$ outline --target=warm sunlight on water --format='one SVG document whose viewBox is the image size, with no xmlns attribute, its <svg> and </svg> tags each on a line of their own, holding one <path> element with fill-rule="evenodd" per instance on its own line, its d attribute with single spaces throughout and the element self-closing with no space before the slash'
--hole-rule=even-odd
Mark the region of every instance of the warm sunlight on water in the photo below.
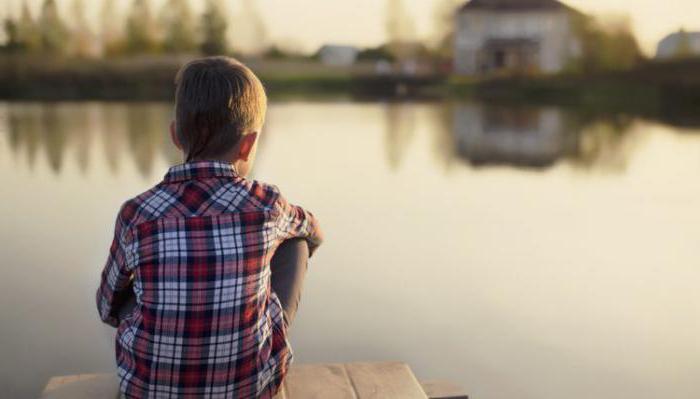
<svg viewBox="0 0 700 399">
<path fill-rule="evenodd" d="M 465 387 L 471 397 L 489 399 L 700 398 L 700 290 L 700 244 L 700 130 L 684 130 L 636 120 L 591 120 L 555 109 L 513 109 L 464 104 L 299 103 L 273 104 L 254 177 L 279 185 L 287 197 L 317 213 L 325 229 L 328 241 L 313 260 L 292 340 L 298 362 L 398 359 L 409 363 L 420 379 L 451 379 Z M 2 186 L 0 248 L 4 276 L 0 281 L 0 348 L 0 385 L 7 398 L 34 398 L 50 376 L 113 370 L 113 331 L 99 324 L 93 298 L 110 240 L 116 211 L 124 200 L 152 186 L 178 158 L 165 139 L 171 110 L 168 104 L 5 104 L 0 104 L 0 174 Z"/>
</svg>

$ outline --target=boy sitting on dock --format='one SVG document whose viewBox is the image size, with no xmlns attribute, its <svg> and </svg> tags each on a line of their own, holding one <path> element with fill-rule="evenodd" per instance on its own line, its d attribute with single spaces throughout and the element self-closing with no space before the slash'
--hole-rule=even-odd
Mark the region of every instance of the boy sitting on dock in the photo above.
<svg viewBox="0 0 700 399">
<path fill-rule="evenodd" d="M 271 398 L 278 392 L 293 356 L 286 334 L 297 310 L 307 258 L 321 243 L 322 235 L 315 217 L 307 211 L 288 202 L 275 186 L 246 179 L 255 159 L 257 144 L 264 122 L 267 104 L 265 91 L 259 79 L 244 65 L 231 58 L 211 57 L 193 61 L 182 68 L 176 78 L 176 117 L 170 128 L 172 140 L 185 156 L 185 163 L 170 168 L 162 181 L 150 190 L 124 203 L 118 214 L 114 237 L 96 297 L 100 318 L 117 329 L 116 356 L 121 393 L 128 398 L 184 397 L 197 398 Z M 135 305 L 124 310 L 129 294 L 135 296 Z"/>
</svg>

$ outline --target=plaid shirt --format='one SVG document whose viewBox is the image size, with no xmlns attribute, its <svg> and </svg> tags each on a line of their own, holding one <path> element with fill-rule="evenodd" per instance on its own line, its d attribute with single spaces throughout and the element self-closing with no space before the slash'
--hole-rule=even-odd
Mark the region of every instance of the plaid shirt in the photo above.
<svg viewBox="0 0 700 399">
<path fill-rule="evenodd" d="M 195 161 L 170 168 L 163 181 L 150 190 L 126 202 L 122 207 L 117 218 L 114 238 L 96 297 L 100 318 L 117 329 L 116 354 L 121 390 L 127 398 L 271 398 L 278 391 L 292 358 L 281 305 L 270 284 L 270 261 L 278 245 L 288 238 L 304 237 L 315 243 L 318 226 L 312 214 L 287 202 L 275 186 L 247 180 L 235 174 L 230 164 L 213 161 Z M 118 319 L 118 309 L 132 285 L 137 304 L 133 312 L 122 320 Z"/>
</svg>

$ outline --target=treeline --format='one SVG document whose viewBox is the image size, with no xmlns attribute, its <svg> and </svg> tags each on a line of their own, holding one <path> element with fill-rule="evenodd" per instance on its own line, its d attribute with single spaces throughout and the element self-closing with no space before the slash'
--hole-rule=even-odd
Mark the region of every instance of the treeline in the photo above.
<svg viewBox="0 0 700 399">
<path fill-rule="evenodd" d="M 85 14 L 85 2 L 99 0 L 73 0 L 63 16 L 55 0 L 44 0 L 38 13 L 34 16 L 27 0 L 23 0 L 17 16 L 9 15 L 4 21 L 5 43 L 0 45 L 0 52 L 12 54 L 84 57 L 154 54 L 218 54 L 236 52 L 261 55 L 271 59 L 298 58 L 315 58 L 317 54 L 305 55 L 268 43 L 264 21 L 256 7 L 256 0 L 239 0 L 240 19 L 231 26 L 230 3 L 223 0 L 205 0 L 203 9 L 196 13 L 189 0 L 166 0 L 161 9 L 157 10 L 151 0 L 131 0 L 126 14 L 122 16 L 117 6 L 118 0 L 101 0 L 99 6 L 98 29 L 92 29 Z M 359 60 L 397 59 L 426 55 L 428 47 L 416 38 L 414 21 L 407 11 L 403 0 L 386 0 L 386 21 L 387 43 L 373 48 L 362 49 Z M 447 35 L 443 30 L 452 30 L 451 21 L 440 14 L 442 19 L 436 22 L 441 40 Z M 452 12 L 461 0 L 438 0 L 443 15 L 448 8 Z M 243 38 L 238 35 L 240 30 L 244 31 Z"/>
<path fill-rule="evenodd" d="M 648 60 L 643 53 L 637 39 L 632 31 L 630 21 L 625 18 L 614 20 L 603 21 L 584 15 L 576 15 L 573 19 L 573 28 L 580 42 L 580 55 L 567 67 L 567 72 L 589 74 L 607 71 L 621 71 L 633 69 Z"/>
<path fill-rule="evenodd" d="M 4 23 L 6 41 L 2 49 L 4 53 L 25 54 L 60 55 L 84 57 L 147 54 L 178 54 L 191 53 L 218 54 L 230 52 L 232 48 L 228 38 L 229 22 L 224 0 L 207 0 L 202 13 L 197 16 L 188 0 L 167 0 L 161 10 L 155 10 L 150 0 L 133 0 L 125 18 L 119 18 L 115 0 L 102 0 L 98 33 L 92 30 L 85 15 L 84 0 L 74 0 L 70 8 L 70 18 L 66 19 L 61 14 L 55 0 L 44 0 L 38 15 L 33 15 L 28 4 L 24 0 L 18 17 L 7 17 Z M 254 0 L 248 0 L 250 11 Z M 258 17 L 256 23 L 262 23 Z"/>
<path fill-rule="evenodd" d="M 44 0 L 37 15 L 32 14 L 28 1 L 24 0 L 17 16 L 8 16 L 4 22 L 5 43 L 0 50 L 9 54 L 85 57 L 151 54 L 223 54 L 232 52 L 234 46 L 244 54 L 257 53 L 271 59 L 302 57 L 268 44 L 264 20 L 257 10 L 255 0 L 236 0 L 242 15 L 231 27 L 230 2 L 223 0 L 204 0 L 203 8 L 197 12 L 192 8 L 191 0 L 166 0 L 160 9 L 155 8 L 152 0 L 131 0 L 123 17 L 117 7 L 118 0 L 101 0 L 99 5 L 98 29 L 92 29 L 85 14 L 85 2 L 99 0 L 71 0 L 66 15 L 62 15 L 55 0 Z M 420 40 L 416 37 L 415 21 L 408 11 L 405 0 L 386 0 L 385 28 L 387 40 L 385 44 L 360 51 L 359 61 L 417 59 L 428 60 L 447 65 L 453 59 L 454 11 L 465 0 L 435 0 L 434 32 L 430 39 Z M 645 60 L 627 20 L 603 22 L 582 14 L 575 14 L 574 28 L 580 41 L 580 55 L 567 67 L 567 72 L 594 73 L 599 71 L 632 69 Z M 259 48 L 245 51 L 245 41 Z M 238 35 L 243 24 L 247 34 Z M 236 43 L 229 43 L 232 36 Z"/>
</svg>

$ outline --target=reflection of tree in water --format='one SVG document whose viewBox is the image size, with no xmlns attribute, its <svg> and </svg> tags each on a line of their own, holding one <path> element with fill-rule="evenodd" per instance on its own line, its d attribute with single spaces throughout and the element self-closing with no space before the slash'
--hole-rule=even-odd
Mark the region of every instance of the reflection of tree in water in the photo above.
<svg viewBox="0 0 700 399">
<path fill-rule="evenodd" d="M 604 118 L 596 118 L 583 123 L 578 143 L 577 156 L 571 159 L 571 165 L 585 169 L 598 168 L 613 171 L 622 171 L 626 168 L 629 155 L 633 152 L 633 147 L 638 141 L 631 140 L 628 134 L 633 123 L 632 118 L 623 116 Z"/>
<path fill-rule="evenodd" d="M 455 162 L 456 156 L 456 140 L 454 132 L 455 130 L 454 109 L 456 105 L 451 102 L 445 102 L 436 105 L 435 107 L 431 107 L 431 114 L 430 126 L 434 126 L 431 132 L 433 139 L 433 155 L 436 162 L 443 164 L 446 170 L 449 170 Z"/>
<path fill-rule="evenodd" d="M 612 170 L 619 170 L 625 167 L 629 152 L 624 139 L 629 126 L 629 121 L 622 118 L 613 119 L 573 112 L 551 107 L 542 107 L 538 108 L 522 106 L 488 105 L 469 103 L 462 103 L 453 107 L 453 122 L 456 154 L 461 158 L 476 166 L 495 165 L 508 165 L 531 168 L 541 168 L 550 167 L 562 160 L 567 160 L 574 166 L 588 169 L 597 168 Z"/>
<path fill-rule="evenodd" d="M 147 176 L 151 173 L 156 156 L 161 155 L 172 163 L 180 163 L 177 152 L 167 139 L 170 108 L 165 104 L 82 104 L 11 104 L 7 106 L 7 133 L 10 150 L 15 154 L 25 153 L 30 167 L 34 167 L 39 153 L 44 152 L 50 168 L 57 173 L 61 171 L 66 153 L 72 151 L 79 169 L 84 172 L 88 170 L 92 160 L 104 157 L 104 161 L 112 172 L 118 171 L 123 151 L 129 151 L 142 175 Z M 103 153 L 98 156 L 92 153 L 96 148 L 93 144 L 95 134 L 102 132 Z"/>
<path fill-rule="evenodd" d="M 95 133 L 99 125 L 99 109 L 97 104 L 75 104 L 65 106 L 61 111 L 60 118 L 64 120 L 66 124 L 67 134 L 72 147 L 76 149 L 76 159 L 78 167 L 83 174 L 89 169 L 91 143 Z"/>
<path fill-rule="evenodd" d="M 63 162 L 63 157 L 67 144 L 68 127 L 65 118 L 63 118 L 58 108 L 54 106 L 43 107 L 41 121 L 41 130 L 39 133 L 44 139 L 45 149 L 51 169 L 56 173 L 60 172 Z"/>
<path fill-rule="evenodd" d="M 127 118 L 127 110 L 128 106 L 122 104 L 118 105 L 100 106 L 101 114 L 102 140 L 104 153 L 104 157 L 108 167 L 113 174 L 117 173 L 119 169 L 119 160 L 123 150 L 124 140 L 126 136 L 126 127 L 124 122 Z"/>
<path fill-rule="evenodd" d="M 127 132 L 130 151 L 135 161 L 139 172 L 144 176 L 148 176 L 152 171 L 155 155 L 160 151 L 161 147 L 167 144 L 165 140 L 168 129 L 168 108 L 163 104 L 148 103 L 146 104 L 129 104 L 127 107 Z"/>
<path fill-rule="evenodd" d="M 433 154 L 448 168 L 459 159 L 475 165 L 512 165 L 522 167 L 550 167 L 563 159 L 575 167 L 587 170 L 595 168 L 616 171 L 623 170 L 635 142 L 628 134 L 631 118 L 603 116 L 553 108 L 487 106 L 473 103 L 443 103 L 428 108 L 434 147 Z M 51 169 L 58 173 L 64 165 L 65 151 L 72 151 L 79 169 L 89 170 L 91 162 L 105 162 L 113 172 L 117 171 L 126 151 L 135 162 L 140 173 L 146 177 L 150 175 L 157 157 L 162 157 L 172 165 L 183 161 L 168 137 L 168 126 L 172 113 L 171 105 L 154 103 L 120 104 L 26 104 L 8 104 L 5 108 L 9 149 L 15 154 L 26 157 L 31 168 L 35 165 L 39 154 L 45 154 Z M 398 169 L 415 134 L 416 105 L 408 103 L 391 103 L 386 105 L 385 134 L 387 157 L 391 169 Z M 103 154 L 91 153 L 99 148 L 92 144 L 98 132 L 102 132 Z"/>
<path fill-rule="evenodd" d="M 386 140 L 387 159 L 392 170 L 397 170 L 401 164 L 403 156 L 414 135 L 415 127 L 415 105 L 408 103 L 388 103 L 385 108 L 386 120 L 385 134 Z"/>
<path fill-rule="evenodd" d="M 39 137 L 42 128 L 40 120 L 37 116 L 41 114 L 41 107 L 37 105 L 24 105 L 20 107 L 12 105 L 10 105 L 8 111 L 8 123 L 7 132 L 9 139 L 10 147 L 15 154 L 19 153 L 23 147 L 26 148 L 27 159 L 30 169 L 34 167 L 37 153 L 41 144 L 41 137 Z"/>
</svg>

